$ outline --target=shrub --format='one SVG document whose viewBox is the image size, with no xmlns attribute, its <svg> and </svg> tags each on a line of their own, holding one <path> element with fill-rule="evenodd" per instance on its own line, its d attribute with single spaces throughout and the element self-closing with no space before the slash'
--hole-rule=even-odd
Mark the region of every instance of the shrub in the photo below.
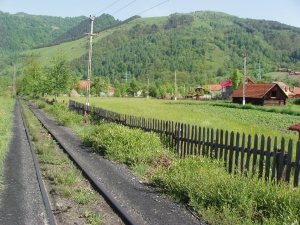
<svg viewBox="0 0 300 225">
<path fill-rule="evenodd" d="M 130 129 L 122 125 L 111 123 L 107 124 L 103 123 L 99 125 L 92 128 L 91 132 L 84 137 L 85 141 L 90 143 L 94 150 L 103 154 L 109 159 L 114 161 L 118 161 L 133 166 L 140 163 L 144 163 L 145 164 L 154 162 L 165 150 L 163 148 L 159 138 L 156 134 L 152 133 L 145 133 L 144 131 L 137 129 Z"/>
<path fill-rule="evenodd" d="M 300 105 L 300 98 L 296 99 L 292 102 L 295 103 L 293 104 Z"/>
</svg>

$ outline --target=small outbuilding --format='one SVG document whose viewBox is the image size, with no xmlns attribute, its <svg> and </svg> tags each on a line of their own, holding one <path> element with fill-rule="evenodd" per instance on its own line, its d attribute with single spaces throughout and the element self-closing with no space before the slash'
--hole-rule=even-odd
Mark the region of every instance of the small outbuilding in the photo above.
<svg viewBox="0 0 300 225">
<path fill-rule="evenodd" d="M 285 92 L 281 89 L 279 85 L 275 83 L 255 83 L 257 84 L 252 83 L 248 83 L 246 84 L 245 85 L 245 104 L 250 103 L 254 105 L 271 106 L 287 105 L 286 104 L 286 100 L 288 97 Z M 234 104 L 235 103 L 242 104 L 243 102 L 243 85 L 242 83 L 231 95 Z"/>
</svg>

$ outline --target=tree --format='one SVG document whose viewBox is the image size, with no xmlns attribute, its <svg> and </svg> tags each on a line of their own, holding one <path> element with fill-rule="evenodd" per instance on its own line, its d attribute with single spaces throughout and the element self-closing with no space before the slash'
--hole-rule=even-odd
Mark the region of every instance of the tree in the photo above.
<svg viewBox="0 0 300 225">
<path fill-rule="evenodd" d="M 243 77 L 242 73 L 238 70 L 236 69 L 232 74 L 231 76 L 232 84 L 233 89 L 236 90 L 238 86 L 239 87 L 242 83 L 243 79 Z"/>
<path fill-rule="evenodd" d="M 67 91 L 70 87 L 71 80 L 71 76 L 69 64 L 66 53 L 62 52 L 58 47 L 56 54 L 51 60 L 54 64 L 50 72 L 47 77 L 47 83 L 49 84 L 47 87 L 47 93 L 54 93 L 55 95 L 55 99 L 59 93 L 63 93 Z"/>
<path fill-rule="evenodd" d="M 41 66 L 41 63 L 36 56 L 32 55 L 31 55 L 29 56 L 28 56 L 24 64 L 24 76 L 22 80 L 21 88 L 21 92 L 26 95 L 28 95 L 32 94 L 35 96 L 39 95 L 37 94 L 45 93 L 44 86 L 41 82 L 45 79 L 44 75 L 44 71 Z"/>
<path fill-rule="evenodd" d="M 130 81 L 128 89 L 129 94 L 133 96 L 139 91 L 139 86 L 135 78 L 132 78 Z"/>
</svg>

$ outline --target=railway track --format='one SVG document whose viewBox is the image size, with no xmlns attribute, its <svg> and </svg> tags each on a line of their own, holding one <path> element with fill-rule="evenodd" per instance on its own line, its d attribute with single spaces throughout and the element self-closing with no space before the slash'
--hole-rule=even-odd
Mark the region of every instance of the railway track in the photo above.
<svg viewBox="0 0 300 225">
<path fill-rule="evenodd" d="M 45 129 L 57 143 L 62 150 L 64 151 L 86 178 L 97 192 L 104 198 L 109 206 L 113 208 L 113 210 L 121 219 L 125 224 L 132 225 L 136 225 L 138 224 L 110 194 L 93 176 L 83 164 L 76 157 L 68 148 L 65 144 L 61 142 L 46 124 L 39 120 L 44 129 Z M 35 167 L 36 173 L 42 196 L 46 210 L 49 222 L 50 225 L 56 225 L 57 223 L 55 217 L 53 213 L 54 209 L 51 208 L 51 204 L 42 177 L 39 167 L 38 162 L 33 145 L 31 139 L 25 120 L 23 113 L 22 115 L 23 122 L 25 129 L 26 135 L 29 143 L 31 152 Z M 31 107 L 30 103 L 26 102 L 26 103 L 29 108 Z M 35 116 L 37 115 L 32 111 Z"/>
<path fill-rule="evenodd" d="M 142 181 L 132 175 L 128 168 L 120 164 L 111 162 L 100 156 L 92 152 L 89 148 L 85 147 L 74 132 L 67 128 L 59 125 L 55 120 L 44 113 L 39 109 L 25 100 L 27 106 L 60 147 L 76 165 L 82 172 L 91 185 L 105 200 L 117 215 L 122 222 L 115 223 L 110 220 L 107 224 L 141 224 L 145 225 L 152 224 L 160 225 L 169 224 L 207 224 L 201 221 L 198 216 L 194 214 L 185 206 L 161 197 L 156 192 L 154 188 L 149 186 Z"/>
</svg>

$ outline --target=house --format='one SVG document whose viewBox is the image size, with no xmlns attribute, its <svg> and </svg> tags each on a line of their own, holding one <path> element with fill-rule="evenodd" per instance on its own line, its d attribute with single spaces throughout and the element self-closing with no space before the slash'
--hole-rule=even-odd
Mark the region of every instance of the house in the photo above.
<svg viewBox="0 0 300 225">
<path fill-rule="evenodd" d="M 275 83 L 279 85 L 280 87 L 286 94 L 289 98 L 293 98 L 294 96 L 294 94 L 291 90 L 289 86 L 282 82 L 274 82 L 276 81 L 272 82 L 273 83 Z"/>
<path fill-rule="evenodd" d="M 204 89 L 208 91 L 209 91 L 211 98 L 215 98 L 220 95 L 222 94 L 222 86 L 219 84 L 209 84 L 202 87 L 204 88 Z"/>
<path fill-rule="evenodd" d="M 294 87 L 293 91 L 294 95 L 294 98 L 300 98 L 300 88 L 298 87 Z"/>
<path fill-rule="evenodd" d="M 222 82 L 220 82 L 220 84 L 222 88 L 221 95 L 222 93 L 222 98 L 225 99 L 229 99 L 229 97 L 233 92 L 232 84 L 232 80 L 230 78 L 229 80 Z"/>
<path fill-rule="evenodd" d="M 287 94 L 283 91 L 277 83 L 266 83 L 268 84 L 262 83 L 256 84 L 250 83 L 246 83 L 248 84 L 245 84 L 245 101 L 246 103 L 250 103 L 256 105 L 268 106 L 273 105 L 285 105 L 286 103 L 286 99 L 288 98 Z M 243 87 L 244 85 L 240 85 L 231 95 L 233 102 L 233 103 L 237 103 L 242 104 L 243 100 Z"/>
<path fill-rule="evenodd" d="M 286 68 L 280 68 L 279 67 L 278 72 L 287 72 L 289 70 Z"/>
<path fill-rule="evenodd" d="M 88 88 L 87 87 L 87 81 L 85 80 L 80 80 L 82 81 L 78 81 L 78 82 L 75 86 L 75 88 L 84 89 Z"/>
</svg>

